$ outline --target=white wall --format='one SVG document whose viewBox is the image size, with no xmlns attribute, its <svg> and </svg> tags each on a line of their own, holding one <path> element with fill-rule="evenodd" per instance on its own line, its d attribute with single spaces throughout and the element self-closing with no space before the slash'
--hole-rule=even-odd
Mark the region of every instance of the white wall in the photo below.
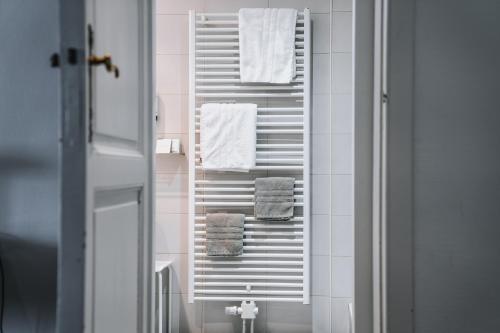
<svg viewBox="0 0 500 333">
<path fill-rule="evenodd" d="M 416 4 L 414 141 L 414 189 L 415 333 L 470 332 L 500 332 L 500 326 L 500 267 L 498 260 L 500 253 L 500 153 L 500 100 L 498 80 L 500 72 L 500 2 L 488 0 L 418 0 Z"/>
<path fill-rule="evenodd" d="M 352 301 L 353 262 L 352 225 L 352 127 L 352 5 L 351 0 L 207 0 L 157 0 L 157 84 L 160 119 L 157 131 L 158 137 L 165 138 L 179 137 L 187 144 L 188 24 L 187 10 L 230 12 L 236 11 L 241 7 L 295 7 L 299 9 L 308 7 L 312 10 L 313 28 L 313 151 L 312 171 L 313 175 L 312 220 L 312 305 L 284 303 L 259 303 L 260 311 L 257 322 L 257 332 L 325 332 L 348 333 L 348 315 L 347 304 Z M 199 302 L 192 304 L 187 303 L 187 247 L 188 241 L 187 196 L 188 167 L 186 158 L 179 156 L 163 156 L 157 158 L 157 258 L 174 259 L 174 332 L 232 332 L 240 330 L 241 320 L 224 316 L 224 302 Z"/>
<path fill-rule="evenodd" d="M 5 332 L 54 332 L 56 322 L 57 260 L 60 202 L 60 149 L 59 144 L 61 123 L 59 70 L 50 67 L 50 55 L 59 50 L 59 2 L 55 0 L 46 1 L 26 0 L 22 1 L 2 1 L 0 5 L 0 41 L 2 48 L 0 55 L 0 251 L 5 273 L 5 307 L 3 328 Z"/>
</svg>

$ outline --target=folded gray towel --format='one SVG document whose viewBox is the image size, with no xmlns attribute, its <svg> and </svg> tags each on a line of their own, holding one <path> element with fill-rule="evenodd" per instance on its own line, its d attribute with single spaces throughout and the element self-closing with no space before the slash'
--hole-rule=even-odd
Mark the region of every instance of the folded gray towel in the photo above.
<svg viewBox="0 0 500 333">
<path fill-rule="evenodd" d="M 270 220 L 288 220 L 293 217 L 294 203 L 294 189 L 295 179 L 291 177 L 270 177 L 266 178 L 257 178 L 255 181 L 255 216 L 257 219 Z"/>
<path fill-rule="evenodd" d="M 207 240 L 207 256 L 240 256 L 243 252 L 243 243 L 242 239 L 240 240 Z"/>
<path fill-rule="evenodd" d="M 244 214 L 236 214 L 216 213 L 214 214 L 207 214 L 206 219 L 206 247 L 208 256 L 237 256 L 243 254 L 243 238 Z"/>
<path fill-rule="evenodd" d="M 240 214 L 218 213 L 214 213 L 212 214 L 207 214 L 206 219 L 207 223 L 207 227 L 236 227 L 243 228 L 244 222 L 244 214 Z"/>
</svg>

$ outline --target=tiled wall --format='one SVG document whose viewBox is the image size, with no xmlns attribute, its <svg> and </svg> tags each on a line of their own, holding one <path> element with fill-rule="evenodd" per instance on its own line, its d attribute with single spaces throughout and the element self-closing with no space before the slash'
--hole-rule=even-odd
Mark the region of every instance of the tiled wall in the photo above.
<svg viewBox="0 0 500 333">
<path fill-rule="evenodd" d="M 287 303 L 259 303 L 260 312 L 256 324 L 256 332 L 322 332 L 349 333 L 348 303 L 352 302 L 353 260 L 352 230 L 353 226 L 352 179 L 352 140 L 353 136 L 352 93 L 352 0 L 157 0 L 157 81 L 159 116 L 157 132 L 159 138 L 181 137 L 183 145 L 187 145 L 188 23 L 187 10 L 230 12 L 243 7 L 293 7 L 300 9 L 311 8 L 313 23 L 313 90 L 312 233 L 312 292 L 311 305 Z M 157 158 L 157 235 L 156 239 L 158 258 L 174 260 L 173 298 L 174 302 L 173 319 L 174 332 L 236 332 L 241 330 L 241 319 L 224 316 L 224 302 L 201 302 L 190 305 L 187 301 L 187 257 L 188 231 L 187 208 L 187 158 L 180 156 L 162 156 Z"/>
</svg>

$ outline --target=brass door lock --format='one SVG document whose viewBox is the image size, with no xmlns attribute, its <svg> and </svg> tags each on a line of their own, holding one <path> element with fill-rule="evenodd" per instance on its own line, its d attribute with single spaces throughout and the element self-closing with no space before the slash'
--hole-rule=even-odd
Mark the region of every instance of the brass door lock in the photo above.
<svg viewBox="0 0 500 333">
<path fill-rule="evenodd" d="M 104 65 L 107 71 L 109 72 L 113 72 L 116 79 L 119 77 L 119 68 L 115 65 L 113 64 L 112 60 L 111 55 L 105 55 L 100 57 L 95 55 L 90 55 L 88 59 L 89 64 L 93 66 Z"/>
</svg>

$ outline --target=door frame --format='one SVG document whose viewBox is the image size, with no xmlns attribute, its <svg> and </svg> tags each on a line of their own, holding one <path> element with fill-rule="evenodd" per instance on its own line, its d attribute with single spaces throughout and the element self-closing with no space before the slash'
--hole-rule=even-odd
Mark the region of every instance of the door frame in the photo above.
<svg viewBox="0 0 500 333">
<path fill-rule="evenodd" d="M 414 272 L 413 251 L 414 247 L 413 240 L 413 127 L 414 91 L 413 87 L 414 75 L 415 0 L 383 0 L 385 4 L 384 20 L 386 40 L 383 46 L 385 55 L 384 76 L 388 99 L 385 108 L 385 115 L 382 119 L 384 130 L 383 178 L 383 188 L 381 206 L 385 211 L 380 224 L 381 244 L 380 259 L 382 263 L 379 274 L 382 282 L 380 287 L 383 300 L 381 309 L 382 333 L 389 332 L 410 333 L 414 331 L 414 287 L 413 282 Z"/>
<path fill-rule="evenodd" d="M 85 280 L 85 239 L 86 217 L 86 179 L 87 137 L 88 133 L 87 78 L 88 67 L 86 62 L 87 40 L 86 0 L 60 0 L 61 34 L 61 41 L 59 53 L 62 85 L 61 94 L 62 111 L 61 152 L 62 168 L 61 191 L 61 225 L 59 235 L 58 268 L 58 291 L 56 332 L 84 332 Z M 150 50 L 149 54 L 151 62 L 149 69 L 152 75 L 150 97 L 151 115 L 146 119 L 153 135 L 148 139 L 153 141 L 150 146 L 152 151 L 148 152 L 148 162 L 151 172 L 149 181 L 148 206 L 143 207 L 149 211 L 149 226 L 145 229 L 150 230 L 148 267 L 151 273 L 148 290 L 150 301 L 147 307 L 148 332 L 154 328 L 154 262 L 155 258 L 154 247 L 154 172 L 154 110 L 156 90 L 154 76 L 154 16 L 155 0 L 146 0 L 148 27 L 148 39 L 144 43 Z"/>
<path fill-rule="evenodd" d="M 413 65 L 415 0 L 369 0 L 365 1 L 355 0 L 354 9 L 354 123 L 355 130 L 354 149 L 354 200 L 355 204 L 354 229 L 354 283 L 355 333 L 413 332 L 413 150 Z"/>
<path fill-rule="evenodd" d="M 373 151 L 374 67 L 374 43 L 375 29 L 374 25 L 375 11 L 375 0 L 354 0 L 353 9 L 353 76 L 354 146 L 354 297 L 353 301 L 354 307 L 354 333 L 372 333 L 374 328 L 373 277 L 372 257 L 373 253 L 372 242 L 372 233 L 373 163 Z"/>
<path fill-rule="evenodd" d="M 59 54 L 61 71 L 62 129 L 62 146 L 61 213 L 61 223 L 59 236 L 58 267 L 58 291 L 56 331 L 61 333 L 66 332 L 83 332 L 84 320 L 85 229 L 86 221 L 86 142 L 87 134 L 86 77 L 87 69 L 85 61 L 86 36 L 85 27 L 85 0 L 60 0 L 61 31 L 61 43 Z"/>
</svg>

